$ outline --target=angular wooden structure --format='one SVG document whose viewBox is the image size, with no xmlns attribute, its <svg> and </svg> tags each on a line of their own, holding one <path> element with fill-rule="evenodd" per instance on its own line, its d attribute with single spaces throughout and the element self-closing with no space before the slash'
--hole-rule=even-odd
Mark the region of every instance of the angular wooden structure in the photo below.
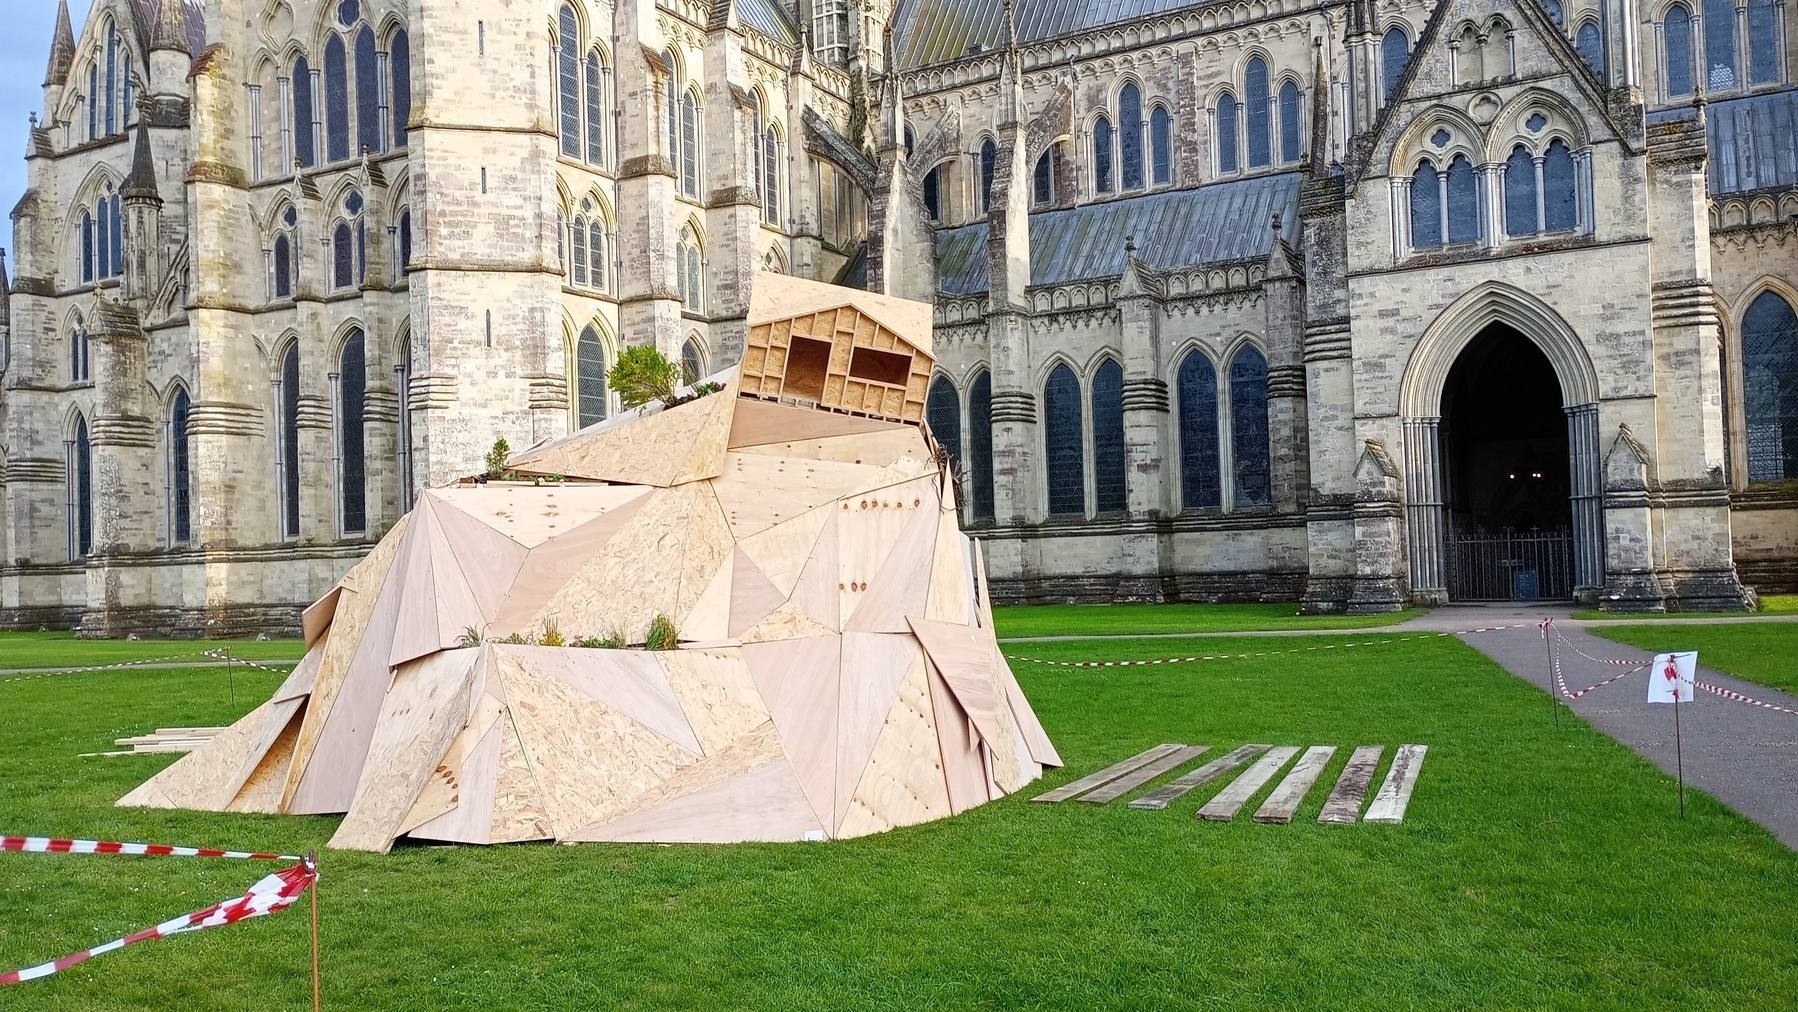
<svg viewBox="0 0 1798 1012">
<path fill-rule="evenodd" d="M 521 452 L 511 464 L 525 474 L 564 475 L 565 482 L 467 484 L 424 492 L 414 510 L 306 614 L 307 656 L 269 702 L 126 796 L 119 804 L 302 814 L 347 813 L 330 845 L 385 852 L 398 837 L 483 844 L 545 839 L 677 842 L 775 841 L 853 837 L 946 816 L 1014 791 L 1060 760 L 996 646 L 978 547 L 958 531 L 948 480 L 919 417 L 930 364 L 928 307 L 781 278 L 751 313 L 751 332 L 793 334 L 793 319 L 826 320 L 846 350 L 846 370 L 826 373 L 824 397 L 800 405 L 785 374 L 731 375 L 722 391 L 670 408 L 637 412 Z M 616 635 L 640 645 L 657 614 L 675 621 L 683 648 L 662 653 L 535 644 Z M 853 356 L 864 347 L 906 359 L 904 383 L 861 382 Z"/>
</svg>

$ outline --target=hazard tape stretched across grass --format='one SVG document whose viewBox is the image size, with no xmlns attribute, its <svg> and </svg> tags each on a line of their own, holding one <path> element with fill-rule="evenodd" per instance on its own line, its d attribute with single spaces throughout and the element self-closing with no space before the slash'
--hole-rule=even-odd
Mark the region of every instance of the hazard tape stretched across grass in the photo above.
<svg viewBox="0 0 1798 1012">
<path fill-rule="evenodd" d="M 1134 660 L 1096 661 L 1067 661 L 1020 656 L 1008 653 L 1004 655 L 1008 660 L 1048 666 L 1087 668 L 1105 668 L 1189 663 L 1230 659 L 1241 659 L 1287 655 L 1318 651 L 1385 645 L 1434 638 L 1440 638 L 1528 627 L 1527 623 L 1432 633 L 1420 633 L 1406 636 L 1364 641 L 1315 645 L 1288 649 Z"/>
<path fill-rule="evenodd" d="M 1654 662 L 1629 659 L 1597 658 L 1585 653 L 1562 635 L 1550 619 L 1544 619 L 1539 625 L 1545 639 L 1552 633 L 1556 648 L 1564 647 L 1595 663 L 1611 665 L 1632 665 L 1629 669 L 1581 690 L 1569 692 L 1564 678 L 1559 649 L 1551 650 L 1553 673 L 1558 691 L 1568 699 L 1576 699 L 1598 688 L 1608 685 L 1636 672 L 1647 669 Z M 1798 716 L 1798 709 L 1766 702 L 1730 689 L 1695 680 L 1693 686 L 1727 699 L 1791 715 Z"/>
</svg>

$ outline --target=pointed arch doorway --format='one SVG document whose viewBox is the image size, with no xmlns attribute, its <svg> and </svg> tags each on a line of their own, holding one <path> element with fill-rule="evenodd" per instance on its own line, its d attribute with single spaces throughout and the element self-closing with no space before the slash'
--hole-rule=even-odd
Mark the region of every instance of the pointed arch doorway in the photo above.
<svg viewBox="0 0 1798 1012">
<path fill-rule="evenodd" d="M 1602 501 L 1595 374 L 1578 340 L 1560 317 L 1525 293 L 1490 284 L 1452 305 L 1424 334 L 1408 368 L 1403 396 L 1410 580 L 1414 598 L 1427 602 L 1595 598 L 1603 583 Z"/>
</svg>

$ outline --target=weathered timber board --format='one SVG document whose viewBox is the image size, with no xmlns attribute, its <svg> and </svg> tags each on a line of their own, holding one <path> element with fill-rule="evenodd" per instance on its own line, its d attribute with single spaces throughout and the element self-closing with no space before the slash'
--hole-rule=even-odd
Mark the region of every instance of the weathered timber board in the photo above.
<svg viewBox="0 0 1798 1012">
<path fill-rule="evenodd" d="M 1108 767 L 1032 798 L 1033 802 L 1053 803 L 1063 801 L 1105 784 L 1116 778 L 1132 772 L 1146 764 L 1185 746 L 1178 743 L 1163 743 Z"/>
<path fill-rule="evenodd" d="M 1282 768 L 1300 751 L 1296 745 L 1271 748 L 1234 781 L 1198 810 L 1195 817 L 1209 821 L 1230 821 L 1245 804 Z"/>
<path fill-rule="evenodd" d="M 1186 747 L 1161 757 L 1078 798 L 1082 803 L 1105 804 L 1188 762 L 1208 750 L 1209 746 L 1200 745 Z"/>
<path fill-rule="evenodd" d="M 1363 822 L 1398 824 L 1402 822 L 1428 747 L 1418 744 L 1401 744 L 1396 752 L 1386 779 L 1367 809 Z"/>
<path fill-rule="evenodd" d="M 1236 768 L 1272 746 L 1264 744 L 1246 744 L 1196 769 L 1129 803 L 1131 808 L 1160 810 L 1188 792 L 1213 780 Z"/>
<path fill-rule="evenodd" d="M 1360 808 L 1383 753 L 1383 746 L 1358 746 L 1352 754 L 1319 814 L 1318 821 L 1322 823 L 1351 824 L 1356 823 Z"/>
<path fill-rule="evenodd" d="M 1289 823 L 1297 809 L 1337 750 L 1334 746 L 1311 746 L 1251 818 L 1256 822 L 1278 824 Z"/>
</svg>

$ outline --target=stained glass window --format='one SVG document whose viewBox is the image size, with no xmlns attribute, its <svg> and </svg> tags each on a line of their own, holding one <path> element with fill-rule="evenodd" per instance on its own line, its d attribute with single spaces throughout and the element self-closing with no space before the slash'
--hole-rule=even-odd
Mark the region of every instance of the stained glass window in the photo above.
<svg viewBox="0 0 1798 1012">
<path fill-rule="evenodd" d="M 1171 182 L 1172 153 L 1171 148 L 1171 115 L 1165 107 L 1157 105 L 1153 110 L 1150 119 L 1150 129 L 1152 164 L 1152 181 L 1154 185 L 1165 185 Z"/>
<path fill-rule="evenodd" d="M 1033 173 L 1033 187 L 1032 202 L 1037 205 L 1046 205 L 1052 202 L 1052 170 L 1050 149 L 1045 149 L 1036 162 Z"/>
<path fill-rule="evenodd" d="M 1409 195 L 1409 205 L 1412 247 L 1418 249 L 1436 248 L 1443 244 L 1441 221 L 1441 198 L 1438 172 L 1428 161 L 1420 163 L 1413 177 Z"/>
<path fill-rule="evenodd" d="M 1265 506 L 1271 504 L 1270 479 L 1270 456 L 1267 401 L 1268 365 L 1260 350 L 1245 345 L 1236 355 L 1229 370 L 1233 469 L 1234 473 L 1234 504 L 1239 507 Z"/>
<path fill-rule="evenodd" d="M 1269 96 L 1269 73 L 1265 61 L 1257 57 L 1250 60 L 1245 71 L 1245 118 L 1247 129 L 1248 164 L 1252 167 L 1268 166 L 1271 161 L 1271 148 Z"/>
<path fill-rule="evenodd" d="M 406 31 L 402 30 L 395 33 L 390 43 L 390 61 L 393 126 L 392 133 L 394 147 L 405 147 L 408 142 L 408 126 L 411 109 L 411 92 L 409 38 Z"/>
<path fill-rule="evenodd" d="M 314 135 L 313 125 L 315 121 L 311 74 L 307 59 L 302 56 L 295 60 L 290 91 L 292 96 L 292 123 L 295 157 L 302 167 L 311 167 L 315 164 Z"/>
<path fill-rule="evenodd" d="M 281 493 L 282 536 L 297 537 L 299 532 L 301 479 L 298 459 L 299 355 L 297 344 L 290 344 L 283 360 L 279 410 L 279 436 L 282 454 Z"/>
<path fill-rule="evenodd" d="M 1221 492 L 1217 381 L 1214 366 L 1201 352 L 1192 351 L 1182 362 L 1177 375 L 1178 420 L 1180 436 L 1181 503 L 1186 509 L 1215 509 L 1221 507 Z"/>
<path fill-rule="evenodd" d="M 946 376 L 938 375 L 932 381 L 928 390 L 926 406 L 926 418 L 929 429 L 933 437 L 946 453 L 953 467 L 959 472 L 962 454 L 960 434 L 960 406 L 958 392 L 953 382 Z"/>
<path fill-rule="evenodd" d="M 1447 174 L 1448 244 L 1474 243 L 1480 240 L 1478 187 L 1475 171 L 1465 155 L 1456 155 L 1449 164 Z"/>
<path fill-rule="evenodd" d="M 339 222 L 334 230 L 333 239 L 333 288 L 338 289 L 347 289 L 355 285 L 354 272 L 355 259 L 353 234 L 348 222 Z"/>
<path fill-rule="evenodd" d="M 94 220 L 91 212 L 83 211 L 79 224 L 80 246 L 79 250 L 81 278 L 83 283 L 92 283 L 95 279 L 95 251 Z"/>
<path fill-rule="evenodd" d="M 697 382 L 704 374 L 703 360 L 699 344 L 695 338 L 690 338 L 683 344 L 681 356 L 682 379 L 685 384 L 691 385 Z"/>
<path fill-rule="evenodd" d="M 363 332 L 359 329 L 351 332 L 342 349 L 339 365 L 339 394 L 341 417 L 339 428 L 341 483 L 340 497 L 343 530 L 347 533 L 360 533 L 366 529 L 366 497 L 364 441 L 364 400 L 367 376 Z"/>
<path fill-rule="evenodd" d="M 274 270 L 274 293 L 277 298 L 285 299 L 292 296 L 292 250 L 290 241 L 286 233 L 276 236 L 273 250 Z"/>
<path fill-rule="evenodd" d="M 1682 5 L 1676 4 L 1667 10 L 1663 23 L 1663 29 L 1666 58 L 1666 91 L 1671 98 L 1693 94 L 1692 33 L 1690 12 Z"/>
<path fill-rule="evenodd" d="M 349 86 L 345 47 L 341 37 L 334 34 L 327 41 L 325 49 L 324 82 L 326 115 L 325 122 L 327 161 L 338 161 L 351 157 L 350 138 Z"/>
<path fill-rule="evenodd" d="M 579 82 L 579 29 L 575 13 L 571 5 L 564 4 L 560 9 L 558 25 L 557 66 L 561 154 L 571 157 L 579 157 L 581 150 L 581 112 Z"/>
<path fill-rule="evenodd" d="M 1594 70 L 1602 75 L 1605 69 L 1605 49 L 1601 31 L 1595 22 L 1588 21 L 1578 29 L 1576 40 L 1577 47 L 1582 56 Z"/>
<path fill-rule="evenodd" d="M 1080 515 L 1085 513 L 1085 488 L 1081 393 L 1078 380 L 1068 366 L 1061 364 L 1052 370 L 1044 386 L 1043 406 L 1046 472 L 1048 493 L 1048 513 L 1055 515 Z"/>
<path fill-rule="evenodd" d="M 594 326 L 588 325 L 580 334 L 576 349 L 577 375 L 578 424 L 582 428 L 604 420 L 606 416 L 606 363 L 603 345 Z"/>
<path fill-rule="evenodd" d="M 1507 236 L 1527 236 L 1538 232 L 1537 185 L 1534 159 L 1524 146 L 1517 145 L 1505 163 L 1504 186 L 1504 210 Z"/>
<path fill-rule="evenodd" d="M 1544 204 L 1543 228 L 1550 232 L 1576 229 L 1579 225 L 1578 216 L 1577 185 L 1574 159 L 1566 144 L 1559 139 L 1552 140 L 1544 153 L 1542 189 Z"/>
<path fill-rule="evenodd" d="M 179 544 L 191 540 L 191 476 L 188 425 L 191 406 L 190 399 L 185 389 L 178 389 L 170 412 L 170 472 L 173 540 Z"/>
<path fill-rule="evenodd" d="M 923 202 L 931 221 L 940 221 L 942 217 L 940 201 L 940 180 L 941 166 L 929 170 L 922 183 Z"/>
<path fill-rule="evenodd" d="M 1095 373 L 1092 382 L 1091 399 L 1096 507 L 1098 512 L 1124 512 L 1127 508 L 1127 497 L 1124 428 L 1122 396 L 1123 370 L 1115 360 L 1106 360 Z"/>
<path fill-rule="evenodd" d="M 92 464 L 89 430 L 84 417 L 77 416 L 72 448 L 72 479 L 75 484 L 72 506 L 74 513 L 74 558 L 83 558 L 92 553 L 93 545 Z"/>
<path fill-rule="evenodd" d="M 607 283 L 608 248 L 604 224 L 601 218 L 596 215 L 588 224 L 588 230 L 590 254 L 590 281 L 592 288 L 604 290 Z"/>
<path fill-rule="evenodd" d="M 1742 349 L 1749 480 L 1753 482 L 1798 479 L 1798 316 L 1791 305 L 1774 292 L 1762 292 L 1750 306 L 1742 321 Z"/>
<path fill-rule="evenodd" d="M 1390 99 L 1394 92 L 1400 78 L 1404 72 L 1409 55 L 1409 39 L 1402 29 L 1395 27 L 1386 32 L 1382 39 L 1381 51 L 1382 65 L 1382 83 L 1381 98 L 1382 104 Z"/>
<path fill-rule="evenodd" d="M 699 192 L 699 114 L 698 101 L 690 90 L 683 95 L 681 102 L 681 179 L 683 192 L 690 197 L 697 197 Z"/>
<path fill-rule="evenodd" d="M 780 222 L 780 143 L 778 133 L 773 125 L 769 125 L 763 133 L 762 154 L 763 201 L 764 219 L 768 224 L 778 226 Z"/>
<path fill-rule="evenodd" d="M 604 87 L 602 63 L 598 51 L 588 53 L 585 64 L 586 159 L 591 163 L 600 164 L 604 162 L 604 128 L 606 121 L 603 111 L 603 93 Z"/>
<path fill-rule="evenodd" d="M 1561 0 L 1542 0 L 1542 4 L 1545 11 L 1558 27 L 1564 25 L 1565 16 Z"/>
<path fill-rule="evenodd" d="M 573 283 L 577 286 L 585 286 L 588 282 L 588 250 L 587 221 L 582 217 L 575 217 L 572 229 L 573 271 Z"/>
<path fill-rule="evenodd" d="M 1703 0 L 1702 24 L 1706 62 L 1705 86 L 1707 93 L 1730 90 L 1737 86 L 1737 62 L 1735 24 L 1735 3 L 1731 0 Z"/>
<path fill-rule="evenodd" d="M 412 231 L 409 209 L 401 212 L 398 229 L 398 235 L 400 262 L 402 266 L 409 266 L 412 261 Z"/>
<path fill-rule="evenodd" d="M 1237 140 L 1238 105 L 1234 97 L 1226 93 L 1218 101 L 1216 115 L 1219 171 L 1225 173 L 1236 172 L 1239 166 Z"/>
<path fill-rule="evenodd" d="M 1118 101 L 1119 157 L 1123 189 L 1141 189 L 1144 184 L 1143 137 L 1142 105 L 1140 91 L 1134 83 L 1129 83 L 1121 90 Z"/>
<path fill-rule="evenodd" d="M 375 37 L 372 29 L 364 25 L 357 34 L 355 49 L 355 74 L 358 148 L 373 152 L 382 151 L 380 104 L 380 82 Z"/>
<path fill-rule="evenodd" d="M 982 371 L 971 384 L 968 399 L 968 471 L 974 517 L 992 519 L 995 515 L 995 500 L 992 467 L 991 389 L 990 373 Z"/>
<path fill-rule="evenodd" d="M 1101 116 L 1095 122 L 1092 135 L 1095 182 L 1095 190 L 1100 193 L 1111 193 L 1114 188 L 1112 165 L 1112 127 L 1108 118 Z"/>
<path fill-rule="evenodd" d="M 997 157 L 997 148 L 990 138 L 983 141 L 979 152 L 980 166 L 980 197 L 982 210 L 987 211 L 991 209 L 992 193 Z"/>
<path fill-rule="evenodd" d="M 1281 161 L 1296 162 L 1301 156 L 1300 90 L 1295 82 L 1288 80 L 1280 88 L 1278 98 L 1280 125 Z"/>
<path fill-rule="evenodd" d="M 1778 19 L 1774 0 L 1748 0 L 1747 7 L 1750 66 L 1750 79 L 1754 84 L 1775 83 L 1780 80 Z"/>
</svg>

